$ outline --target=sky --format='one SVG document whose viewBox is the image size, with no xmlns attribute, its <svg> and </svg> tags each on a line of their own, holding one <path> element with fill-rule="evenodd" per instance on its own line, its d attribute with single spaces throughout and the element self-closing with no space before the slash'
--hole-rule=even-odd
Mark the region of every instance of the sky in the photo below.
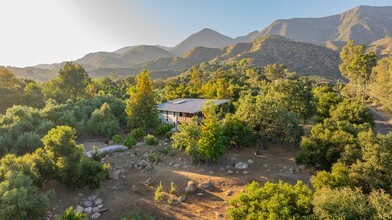
<svg viewBox="0 0 392 220">
<path fill-rule="evenodd" d="M 0 0 L 0 65 L 21 67 L 47 63 L 52 63 L 75 60 L 82 57 L 88 53 L 100 51 L 114 51 L 122 47 L 142 44 L 153 45 L 174 46 L 190 35 L 204 28 L 210 28 L 233 38 L 244 35 L 255 30 L 261 30 L 275 20 L 298 17 L 304 18 L 313 17 L 320 17 L 338 14 L 360 5 L 383 6 L 392 5 L 392 0 L 235 0 L 92 0 Z"/>
</svg>

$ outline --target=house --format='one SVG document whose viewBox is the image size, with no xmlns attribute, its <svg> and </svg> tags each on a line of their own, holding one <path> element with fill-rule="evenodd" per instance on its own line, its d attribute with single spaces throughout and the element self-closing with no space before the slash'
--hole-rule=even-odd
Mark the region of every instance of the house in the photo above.
<svg viewBox="0 0 392 220">
<path fill-rule="evenodd" d="M 217 105 L 221 105 L 225 104 L 229 102 L 229 100 L 220 100 L 206 99 L 184 98 L 177 99 L 157 105 L 157 109 L 159 113 L 159 118 L 161 123 L 171 124 L 177 129 L 179 124 L 186 121 L 190 120 L 194 116 L 202 117 L 201 108 L 204 107 L 207 102 L 212 101 Z"/>
</svg>

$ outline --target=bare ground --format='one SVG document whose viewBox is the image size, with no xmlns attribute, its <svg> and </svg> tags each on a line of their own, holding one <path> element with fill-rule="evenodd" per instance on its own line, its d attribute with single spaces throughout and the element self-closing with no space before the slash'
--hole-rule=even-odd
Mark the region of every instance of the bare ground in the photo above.
<svg viewBox="0 0 392 220">
<path fill-rule="evenodd" d="M 309 184 L 309 179 L 312 174 L 308 171 L 300 172 L 294 162 L 294 158 L 301 149 L 290 146 L 272 145 L 260 156 L 255 155 L 256 148 L 247 148 L 241 151 L 228 150 L 218 164 L 192 164 L 189 158 L 179 151 L 175 156 L 162 155 L 160 163 L 155 164 L 151 173 L 144 173 L 140 170 L 128 167 L 129 161 L 150 151 L 158 152 L 161 146 L 139 146 L 134 149 L 115 153 L 109 158 L 112 168 L 124 169 L 119 180 L 106 180 L 98 190 L 93 191 L 86 189 L 74 191 L 66 189 L 57 183 L 50 185 L 56 190 L 56 197 L 52 207 L 53 214 L 59 214 L 69 206 L 75 206 L 82 203 L 84 198 L 93 194 L 102 197 L 104 206 L 109 209 L 99 218 L 104 220 L 121 219 L 128 210 L 137 210 L 150 213 L 157 219 L 228 219 L 226 214 L 228 206 L 227 201 L 245 189 L 245 185 L 253 181 L 263 183 L 267 181 L 276 182 L 280 179 L 294 184 L 298 179 Z M 195 193 L 187 195 L 184 203 L 168 205 L 167 199 L 176 199 L 181 195 L 185 194 L 184 189 L 189 180 L 199 183 L 211 180 L 214 186 L 209 189 L 197 189 Z M 154 193 L 157 185 L 161 182 L 164 187 L 166 197 L 158 204 L 153 202 Z M 242 170 L 237 169 L 232 166 L 239 161 L 248 162 L 249 168 Z M 177 187 L 177 192 L 173 195 L 168 193 L 172 180 Z M 144 182 L 150 177 L 155 183 L 150 186 Z M 131 189 L 133 184 L 140 190 L 135 193 Z M 173 164 L 180 164 L 180 168 L 174 168 Z M 83 193 L 83 197 L 77 197 L 79 193 Z M 202 197 L 198 195 L 202 191 Z"/>
</svg>

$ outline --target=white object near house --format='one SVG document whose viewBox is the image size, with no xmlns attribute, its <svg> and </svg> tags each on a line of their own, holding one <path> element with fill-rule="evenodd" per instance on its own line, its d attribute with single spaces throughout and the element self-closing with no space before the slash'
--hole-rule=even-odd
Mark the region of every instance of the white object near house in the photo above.
<svg viewBox="0 0 392 220">
<path fill-rule="evenodd" d="M 225 104 L 229 102 L 229 100 L 200 99 L 190 98 L 181 98 L 167 102 L 157 105 L 157 109 L 159 113 L 159 118 L 161 123 L 172 124 L 176 131 L 178 129 L 178 125 L 186 121 L 189 121 L 192 117 L 197 116 L 201 118 L 202 117 L 201 108 L 204 107 L 207 102 L 213 101 L 215 105 L 220 105 Z"/>
</svg>

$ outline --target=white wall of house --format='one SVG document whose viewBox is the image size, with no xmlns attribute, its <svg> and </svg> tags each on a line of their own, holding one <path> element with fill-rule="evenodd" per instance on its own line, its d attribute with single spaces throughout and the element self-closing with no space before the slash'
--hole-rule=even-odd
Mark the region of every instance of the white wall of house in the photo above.
<svg viewBox="0 0 392 220">
<path fill-rule="evenodd" d="M 170 124 L 176 127 L 177 129 L 178 123 L 178 117 L 179 113 L 175 112 L 169 112 L 165 111 L 161 112 L 160 110 L 159 114 L 159 118 L 162 124 L 163 123 Z"/>
</svg>

